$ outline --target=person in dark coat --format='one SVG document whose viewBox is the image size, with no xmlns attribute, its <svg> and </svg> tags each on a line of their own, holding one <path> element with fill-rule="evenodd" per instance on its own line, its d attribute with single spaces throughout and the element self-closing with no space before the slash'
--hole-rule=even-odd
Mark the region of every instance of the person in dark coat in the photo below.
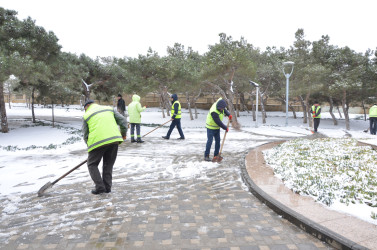
<svg viewBox="0 0 377 250">
<path fill-rule="evenodd" d="M 117 105 L 117 111 L 122 115 L 125 117 L 126 117 L 125 111 L 126 109 L 125 102 L 123 98 L 122 100 L 122 95 L 120 94 L 118 94 L 117 100 L 118 98 Z"/>
<path fill-rule="evenodd" d="M 162 138 L 167 139 L 169 139 L 172 132 L 176 126 L 180 135 L 181 136 L 177 139 L 184 140 L 185 138 L 181 126 L 181 105 L 179 101 L 178 102 L 178 98 L 177 94 L 172 94 L 171 97 L 172 106 L 171 109 L 171 114 L 172 118 L 171 119 L 172 123 L 171 123 L 170 127 L 166 136 L 162 136 Z"/>
</svg>

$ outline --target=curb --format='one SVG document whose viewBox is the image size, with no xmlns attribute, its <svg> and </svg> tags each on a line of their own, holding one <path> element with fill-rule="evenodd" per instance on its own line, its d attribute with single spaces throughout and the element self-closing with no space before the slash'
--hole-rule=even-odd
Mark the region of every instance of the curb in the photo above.
<svg viewBox="0 0 377 250">
<path fill-rule="evenodd" d="M 241 163 L 241 175 L 242 179 L 248 188 L 251 193 L 275 212 L 290 222 L 306 232 L 324 242 L 337 249 L 354 249 L 367 250 L 367 248 L 356 243 L 342 236 L 337 233 L 330 230 L 307 218 L 296 212 L 290 208 L 284 205 L 270 196 L 260 188 L 256 185 L 250 177 L 246 169 L 246 160 L 245 157 L 242 165 Z"/>
</svg>

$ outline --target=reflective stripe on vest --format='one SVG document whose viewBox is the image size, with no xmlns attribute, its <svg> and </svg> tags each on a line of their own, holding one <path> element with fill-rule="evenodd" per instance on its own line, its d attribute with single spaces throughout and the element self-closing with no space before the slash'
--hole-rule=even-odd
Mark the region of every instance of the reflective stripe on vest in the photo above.
<svg viewBox="0 0 377 250">
<path fill-rule="evenodd" d="M 314 116 L 318 111 L 321 107 L 319 106 L 312 106 L 312 112 L 313 112 L 312 116 Z M 319 116 L 313 117 L 314 118 L 321 118 L 321 114 L 317 115 Z"/>
<path fill-rule="evenodd" d="M 88 147 L 88 152 L 92 151 L 92 150 L 101 146 L 115 142 L 123 142 L 123 139 L 121 135 L 117 124 L 114 117 L 114 113 L 113 109 L 109 107 L 105 107 L 97 104 L 93 104 L 88 107 L 85 113 L 83 118 L 88 125 L 89 131 L 88 139 L 87 143 Z"/>
<path fill-rule="evenodd" d="M 219 116 L 219 117 L 222 122 L 224 115 L 224 110 L 221 112 L 217 110 L 217 105 L 218 101 L 222 99 L 223 98 L 219 98 L 211 107 L 209 113 L 207 115 L 206 124 L 206 128 L 212 129 L 213 130 L 220 129 L 220 128 L 215 122 L 212 117 L 211 113 L 214 112 L 216 112 Z"/>
<path fill-rule="evenodd" d="M 171 117 L 175 115 L 174 114 L 176 115 L 175 118 L 181 118 L 181 105 L 179 101 L 177 100 L 172 104 L 171 111 Z M 177 103 L 178 103 L 178 114 L 175 114 L 174 111 L 174 104 Z"/>
</svg>

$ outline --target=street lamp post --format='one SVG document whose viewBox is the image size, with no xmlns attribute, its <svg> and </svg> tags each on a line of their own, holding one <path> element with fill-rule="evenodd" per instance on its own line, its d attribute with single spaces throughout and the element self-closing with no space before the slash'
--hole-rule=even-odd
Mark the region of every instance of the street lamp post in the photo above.
<svg viewBox="0 0 377 250">
<path fill-rule="evenodd" d="M 285 126 L 288 126 L 288 109 L 289 91 L 289 79 L 291 75 L 293 72 L 294 66 L 294 62 L 290 61 L 283 63 L 283 72 L 286 78 L 286 121 Z M 285 66 L 291 66 L 291 72 L 289 73 L 285 73 Z"/>
<path fill-rule="evenodd" d="M 250 81 L 249 82 L 252 86 L 256 87 L 256 121 L 255 126 L 257 129 L 258 125 L 258 98 L 259 88 L 259 84 L 255 83 L 257 82 Z"/>
</svg>

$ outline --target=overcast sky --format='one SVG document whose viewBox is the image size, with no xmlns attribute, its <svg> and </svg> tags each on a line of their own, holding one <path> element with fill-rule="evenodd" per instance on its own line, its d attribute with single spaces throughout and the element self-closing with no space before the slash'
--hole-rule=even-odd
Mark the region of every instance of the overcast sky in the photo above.
<svg viewBox="0 0 377 250">
<path fill-rule="evenodd" d="M 29 16 L 36 21 L 37 25 L 55 33 L 64 51 L 80 54 L 84 53 L 93 58 L 97 56 L 136 57 L 140 54 L 146 55 L 149 46 L 161 55 L 165 55 L 167 46 L 172 46 L 177 42 L 203 54 L 208 50 L 208 45 L 213 45 L 219 41 L 218 34 L 223 32 L 237 40 L 242 36 L 250 43 L 264 50 L 267 46 L 286 47 L 293 45 L 295 31 L 300 28 L 304 29 L 307 39 L 311 41 L 319 40 L 322 35 L 329 35 L 331 44 L 341 47 L 347 46 L 358 52 L 365 52 L 368 48 L 375 50 L 377 46 L 376 18 L 377 0 L 231 0 L 120 0 L 68 0 L 62 1 L 54 0 L 0 0 L 1 7 L 18 11 L 18 18 L 23 19 Z"/>
</svg>

